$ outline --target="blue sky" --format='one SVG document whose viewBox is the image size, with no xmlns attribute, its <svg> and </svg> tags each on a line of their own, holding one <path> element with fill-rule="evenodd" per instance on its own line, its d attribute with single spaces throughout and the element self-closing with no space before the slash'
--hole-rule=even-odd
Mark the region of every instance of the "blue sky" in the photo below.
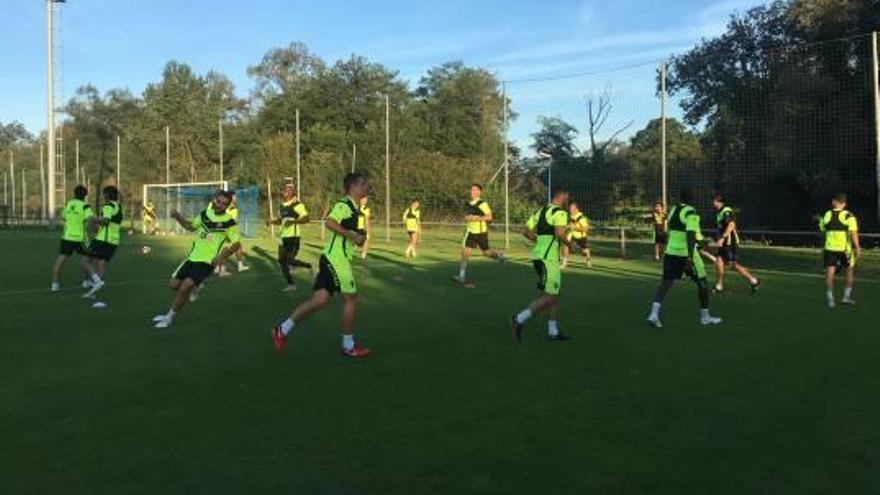
<svg viewBox="0 0 880 495">
<path fill-rule="evenodd" d="M 720 34 L 730 13 L 761 3 L 757 0 L 678 0 L 670 3 L 653 0 L 555 0 L 542 2 L 509 0 L 385 1 L 215 0 L 70 0 L 62 9 L 63 67 L 62 92 L 68 98 L 78 86 L 90 81 L 102 90 L 123 86 L 139 94 L 147 83 L 157 80 L 165 63 L 173 58 L 190 64 L 200 72 L 215 68 L 235 81 L 239 93 L 246 96 L 252 85 L 245 68 L 259 61 L 267 50 L 299 39 L 328 61 L 356 53 L 391 66 L 414 85 L 427 68 L 453 59 L 492 70 L 499 78 L 513 81 L 643 64 L 628 70 L 541 83 L 511 82 L 510 94 L 519 117 L 512 126 L 511 137 L 524 145 L 539 115 L 560 115 L 583 129 L 585 95 L 611 87 L 616 106 L 608 128 L 632 122 L 635 130 L 658 111 L 652 88 L 656 61 L 694 45 L 701 38 Z M 0 60 L 4 61 L 0 86 L 0 122 L 21 121 L 34 133 L 45 128 L 45 10 L 41 0 L 0 0 Z"/>
</svg>

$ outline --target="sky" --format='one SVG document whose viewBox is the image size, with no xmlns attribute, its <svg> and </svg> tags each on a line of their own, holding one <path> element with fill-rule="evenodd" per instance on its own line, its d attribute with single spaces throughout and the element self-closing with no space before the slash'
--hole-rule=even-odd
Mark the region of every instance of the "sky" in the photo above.
<svg viewBox="0 0 880 495">
<path fill-rule="evenodd" d="M 730 15 L 758 4 L 761 0 L 677 0 L 669 3 L 655 0 L 560 0 L 530 1 L 516 0 L 374 1 L 231 0 L 70 0 L 61 7 L 61 94 L 68 99 L 81 84 L 92 83 L 102 90 L 122 87 L 139 94 L 147 84 L 158 80 L 165 63 L 172 59 L 188 63 L 201 73 L 212 69 L 226 74 L 236 85 L 239 95 L 246 96 L 254 85 L 245 72 L 269 50 L 299 40 L 328 62 L 357 53 L 392 68 L 414 87 L 428 68 L 453 60 L 488 69 L 507 84 L 517 118 L 511 123 L 510 138 L 523 145 L 537 128 L 538 116 L 560 116 L 582 130 L 586 127 L 586 98 L 608 89 L 614 106 L 605 133 L 630 126 L 623 135 L 631 134 L 660 112 L 653 81 L 659 62 L 670 55 L 688 50 L 702 39 L 722 33 Z M 41 0 L 0 0 L 0 122 L 20 121 L 34 134 L 45 129 L 46 88 L 45 5 Z M 574 74 L 583 76 L 539 82 L 525 81 Z"/>
</svg>

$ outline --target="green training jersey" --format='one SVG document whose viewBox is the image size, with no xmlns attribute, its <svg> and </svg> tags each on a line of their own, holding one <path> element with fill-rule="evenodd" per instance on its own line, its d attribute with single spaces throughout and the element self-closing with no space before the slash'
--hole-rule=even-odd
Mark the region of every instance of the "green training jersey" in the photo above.
<svg viewBox="0 0 880 495">
<path fill-rule="evenodd" d="M 240 242 L 240 235 L 235 220 L 227 211 L 222 214 L 215 213 L 213 206 L 209 206 L 198 215 L 190 220 L 195 230 L 195 236 L 192 247 L 187 259 L 193 262 L 211 263 L 220 252 L 223 246 L 227 242 L 233 243 Z"/>
<path fill-rule="evenodd" d="M 476 199 L 467 203 L 467 215 L 478 216 L 492 216 L 492 211 L 489 205 L 481 199 Z M 488 232 L 488 223 L 484 221 L 467 221 L 467 233 L 480 234 Z"/>
<path fill-rule="evenodd" d="M 96 236 L 95 240 L 105 242 L 114 245 L 118 245 L 120 241 L 120 234 L 122 219 L 123 219 L 122 210 L 118 202 L 112 201 L 108 201 L 102 208 L 101 219 L 110 222 L 106 225 L 101 225 Z"/>
<path fill-rule="evenodd" d="M 308 216 L 308 212 L 304 204 L 292 198 L 290 201 L 283 202 L 280 209 L 281 223 L 281 238 L 297 238 L 301 237 L 301 225 L 295 221 Z"/>
<path fill-rule="evenodd" d="M 82 200 L 78 199 L 70 199 L 67 203 L 62 213 L 64 224 L 64 229 L 62 237 L 63 240 L 77 242 L 84 242 L 87 240 L 86 231 L 86 223 L 89 218 L 93 217 L 93 212 L 90 206 Z"/>
<path fill-rule="evenodd" d="M 559 240 L 556 235 L 556 227 L 566 228 L 569 223 L 569 216 L 567 212 L 555 205 L 551 204 L 542 208 L 531 216 L 527 223 L 527 228 L 537 234 L 536 243 L 532 251 L 532 260 L 543 260 L 549 262 L 559 262 L 561 258 L 560 253 L 560 245 Z"/>
<path fill-rule="evenodd" d="M 856 218 L 853 214 L 846 210 L 840 210 L 834 209 L 826 212 L 820 220 L 819 226 L 825 237 L 825 242 L 824 249 L 828 251 L 839 252 L 848 252 L 852 250 L 852 235 L 858 232 L 858 223 Z"/>
<path fill-rule="evenodd" d="M 331 210 L 328 217 L 341 225 L 344 229 L 357 232 L 359 229 L 358 221 L 361 215 L 354 201 L 349 197 L 345 197 L 337 202 Z M 354 256 L 355 245 L 347 238 L 332 231 L 331 237 L 324 249 L 323 254 L 332 262 L 337 262 L 341 261 L 348 263 Z"/>
<path fill-rule="evenodd" d="M 693 232 L 698 242 L 702 240 L 701 223 L 700 216 L 694 208 L 686 204 L 679 204 L 673 208 L 668 217 L 668 241 L 665 253 L 673 256 L 688 257 L 688 233 Z"/>
<path fill-rule="evenodd" d="M 420 224 L 420 209 L 415 209 L 409 208 L 404 212 L 403 219 L 407 232 L 415 232 L 419 230 Z"/>
<path fill-rule="evenodd" d="M 578 240 L 587 238 L 590 224 L 589 219 L 581 212 L 579 212 L 574 215 L 570 215 L 570 225 L 569 227 L 572 239 L 576 239 Z"/>
</svg>

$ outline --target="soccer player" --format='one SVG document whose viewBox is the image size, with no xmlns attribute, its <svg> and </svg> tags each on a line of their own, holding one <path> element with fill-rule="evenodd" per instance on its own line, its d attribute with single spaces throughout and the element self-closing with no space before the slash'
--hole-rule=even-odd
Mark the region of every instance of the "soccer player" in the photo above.
<svg viewBox="0 0 880 495">
<path fill-rule="evenodd" d="M 760 286 L 760 281 L 745 267 L 740 264 L 738 258 L 738 248 L 739 242 L 738 227 L 733 209 L 725 204 L 725 199 L 722 193 L 716 193 L 713 197 L 713 203 L 715 210 L 717 233 L 716 243 L 718 251 L 715 261 L 717 280 L 714 288 L 715 292 L 721 293 L 724 289 L 725 268 L 729 266 L 738 273 L 748 280 L 751 290 L 751 294 L 756 294 Z"/>
<path fill-rule="evenodd" d="M 89 219 L 93 217 L 93 212 L 90 206 L 85 201 L 88 194 L 87 187 L 78 184 L 74 189 L 74 198 L 68 201 L 62 213 L 64 224 L 64 229 L 61 240 L 59 253 L 53 266 L 52 275 L 51 292 L 57 292 L 61 289 L 60 280 L 61 270 L 69 257 L 76 253 L 81 257 L 81 268 L 84 275 L 89 273 L 89 266 L 86 247 L 88 239 L 87 234 L 87 226 Z M 89 278 L 84 281 L 84 289 L 96 285 L 103 285 L 103 280 L 96 274 L 92 274 Z"/>
<path fill-rule="evenodd" d="M 405 253 L 406 258 L 413 258 L 417 257 L 417 249 L 419 245 L 421 232 L 420 213 L 420 202 L 417 200 L 413 200 L 410 205 L 405 211 L 403 215 L 403 219 L 409 240 Z"/>
<path fill-rule="evenodd" d="M 227 212 L 233 198 L 230 192 L 221 190 L 216 193 L 210 205 L 197 216 L 187 220 L 176 210 L 170 215 L 185 229 L 196 234 L 188 257 L 175 271 L 170 282 L 170 287 L 175 293 L 171 306 L 167 313 L 152 318 L 156 328 L 168 328 L 175 318 L 190 300 L 190 293 L 211 275 L 215 267 L 222 265 L 240 246 L 240 236 L 235 219 Z"/>
<path fill-rule="evenodd" d="M 569 241 L 572 245 L 586 260 L 587 267 L 592 268 L 591 257 L 591 252 L 587 245 L 590 228 L 590 221 L 581 211 L 577 202 L 571 202 L 569 206 Z M 567 244 L 562 245 L 563 256 L 562 269 L 567 268 L 571 249 Z"/>
<path fill-rule="evenodd" d="M 365 244 L 366 237 L 358 228 L 358 205 L 367 192 L 367 182 L 363 175 L 356 173 L 349 173 L 344 179 L 344 188 L 346 196 L 335 204 L 325 221 L 331 236 L 320 258 L 319 271 L 315 281 L 314 292 L 311 299 L 299 305 L 292 314 L 271 331 L 275 348 L 278 353 L 285 351 L 290 332 L 312 314 L 326 307 L 334 293 L 341 292 L 343 299 L 343 307 L 341 320 L 342 334 L 342 355 L 354 358 L 362 358 L 368 356 L 372 351 L 356 344 L 353 336 L 358 298 L 356 283 L 352 272 L 351 261 L 356 246 Z"/>
<path fill-rule="evenodd" d="M 465 285 L 468 261 L 473 248 L 479 248 L 483 255 L 502 263 L 506 261 L 504 254 L 489 248 L 488 225 L 493 219 L 492 211 L 488 203 L 481 199 L 482 185 L 474 183 L 470 189 L 471 200 L 466 204 L 466 213 L 464 219 L 466 223 L 466 230 L 461 251 L 460 268 L 458 276 L 452 279 L 459 283 Z"/>
<path fill-rule="evenodd" d="M 836 305 L 834 293 L 835 277 L 839 270 L 844 270 L 846 279 L 845 283 L 844 296 L 841 303 L 848 305 L 855 305 L 852 295 L 854 283 L 854 269 L 857 261 L 861 256 L 861 249 L 857 218 L 846 209 L 848 200 L 845 194 L 838 194 L 831 201 L 832 209 L 826 212 L 820 219 L 819 227 L 825 238 L 823 258 L 826 272 L 826 295 L 828 307 L 832 310 Z"/>
<path fill-rule="evenodd" d="M 157 224 L 157 216 L 154 202 L 150 199 L 147 204 L 143 208 L 143 216 L 144 228 L 145 232 L 151 235 L 155 235 L 158 229 Z"/>
<path fill-rule="evenodd" d="M 282 190 L 282 202 L 280 208 L 280 219 L 272 219 L 269 223 L 281 226 L 280 236 L 281 240 L 278 251 L 278 259 L 281 271 L 287 283 L 285 291 L 296 291 L 297 287 L 291 273 L 291 267 L 301 267 L 312 271 L 312 264 L 296 259 L 301 246 L 301 225 L 308 224 L 310 219 L 306 206 L 297 199 L 294 185 L 287 183 Z"/>
<path fill-rule="evenodd" d="M 120 241 L 121 224 L 123 219 L 122 209 L 119 203 L 119 190 L 114 186 L 106 186 L 102 191 L 105 201 L 99 218 L 92 217 L 91 222 L 98 226 L 97 236 L 90 242 L 88 253 L 88 265 L 87 269 L 90 275 L 95 274 L 104 281 L 106 269 L 106 263 L 111 260 Z M 103 283 L 98 284 L 93 281 L 91 289 L 82 297 L 90 297 L 103 288 Z"/>
<path fill-rule="evenodd" d="M 368 205 L 368 196 L 360 198 L 357 223 L 357 230 L 366 238 L 361 248 L 361 258 L 366 259 L 369 249 L 369 243 L 372 232 L 372 218 L 371 209 Z"/>
<path fill-rule="evenodd" d="M 654 205 L 653 211 L 647 215 L 648 219 L 653 222 L 654 232 L 654 260 L 659 261 L 668 241 L 667 222 L 667 214 L 663 202 L 658 201 Z"/>
<path fill-rule="evenodd" d="M 519 343 L 522 339 L 523 325 L 534 315 L 546 310 L 549 312 L 548 335 L 551 340 L 562 341 L 570 339 L 559 331 L 557 320 L 558 316 L 558 300 L 561 284 L 561 246 L 568 245 L 568 234 L 569 216 L 565 209 L 570 195 L 568 190 L 558 186 L 553 192 L 551 202 L 532 215 L 527 222 L 527 226 L 522 235 L 536 242 L 531 255 L 534 268 L 538 276 L 537 289 L 543 293 L 520 312 L 511 316 L 510 321 L 514 340 Z"/>
<path fill-rule="evenodd" d="M 680 203 L 671 210 L 668 221 L 668 243 L 665 250 L 662 280 L 656 291 L 650 314 L 647 322 L 657 328 L 663 328 L 659 316 L 662 304 L 668 291 L 676 280 L 687 274 L 697 285 L 700 307 L 700 324 L 705 325 L 717 325 L 722 322 L 721 318 L 711 316 L 709 312 L 709 303 L 710 293 L 704 264 L 699 252 L 699 245 L 703 240 L 700 225 L 700 217 L 691 204 L 694 198 L 693 190 L 684 187 L 680 193 Z"/>
<path fill-rule="evenodd" d="M 240 245 L 235 254 L 237 261 L 237 269 L 239 273 L 250 269 L 250 267 L 244 263 L 245 256 L 243 246 Z M 232 201 L 228 209 L 229 214 L 237 223 L 238 219 L 238 211 L 235 191 L 231 192 Z"/>
</svg>

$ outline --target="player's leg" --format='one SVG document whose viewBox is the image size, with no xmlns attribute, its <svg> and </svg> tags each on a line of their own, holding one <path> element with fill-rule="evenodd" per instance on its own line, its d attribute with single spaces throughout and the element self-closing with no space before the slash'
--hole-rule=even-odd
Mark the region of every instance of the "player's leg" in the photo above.
<svg viewBox="0 0 880 495">
<path fill-rule="evenodd" d="M 420 245 L 421 235 L 421 231 L 417 231 L 413 233 L 413 244 L 412 257 L 414 258 L 418 256 L 418 250 Z"/>
<path fill-rule="evenodd" d="M 684 272 L 685 258 L 677 256 L 665 255 L 663 261 L 663 272 L 660 284 L 655 291 L 651 308 L 649 315 L 647 319 L 648 324 L 658 328 L 662 328 L 662 323 L 659 317 L 662 305 L 668 292 L 671 288 L 676 280 L 680 279 Z"/>
<path fill-rule="evenodd" d="M 488 236 L 488 232 L 482 234 L 478 237 L 477 242 L 478 246 L 482 252 L 483 255 L 491 259 L 493 259 L 503 263 L 506 259 L 503 253 L 490 248 L 489 243 Z"/>
<path fill-rule="evenodd" d="M 290 315 L 271 330 L 275 348 L 277 352 L 283 352 L 286 348 L 288 336 L 297 325 L 316 312 L 326 307 L 334 293 L 340 290 L 339 278 L 336 269 L 325 256 L 321 256 L 319 264 L 319 270 L 314 285 L 314 291 L 310 299 L 298 305 Z"/>
<path fill-rule="evenodd" d="M 570 253 L 570 249 L 567 245 L 563 245 L 562 248 L 561 252 L 562 258 L 562 263 L 561 267 L 564 269 L 567 268 L 569 261 Z"/>
<path fill-rule="evenodd" d="M 246 271 L 251 268 L 245 264 L 245 255 L 243 247 L 239 246 L 235 253 L 237 261 L 237 268 L 239 272 Z"/>
<path fill-rule="evenodd" d="M 744 278 L 747 280 L 750 286 L 753 294 L 757 291 L 760 286 L 760 280 L 752 274 L 749 270 L 737 261 L 731 261 L 731 267 Z"/>
<path fill-rule="evenodd" d="M 460 261 L 459 273 L 455 280 L 461 283 L 465 283 L 469 257 L 471 256 L 471 248 L 467 244 L 471 242 L 470 235 L 467 235 L 462 245 Z"/>
<path fill-rule="evenodd" d="M 555 309 L 560 286 L 561 266 L 557 263 L 548 263 L 543 260 L 533 260 L 533 267 L 538 278 L 537 288 L 542 294 L 520 312 L 511 316 L 510 322 L 514 340 L 518 342 L 521 341 L 523 327 L 528 320 L 546 310 L 551 310 L 550 334 L 552 339 L 554 333 L 559 334 L 555 316 Z"/>
<path fill-rule="evenodd" d="M 855 275 L 855 263 L 856 261 L 853 254 L 847 253 L 847 265 L 845 269 L 845 286 L 843 298 L 841 302 L 848 305 L 854 305 L 855 303 L 852 297 L 852 293 L 854 285 Z"/>
<path fill-rule="evenodd" d="M 60 279 L 61 271 L 69 256 L 64 254 L 59 254 L 56 259 L 53 265 L 52 272 L 52 279 L 51 290 L 56 291 L 60 290 Z"/>
<path fill-rule="evenodd" d="M 686 271 L 697 287 L 699 306 L 700 323 L 703 325 L 717 325 L 722 322 L 721 318 L 711 316 L 709 312 L 710 298 L 710 290 L 704 263 L 700 254 L 695 252 L 692 261 L 692 269 L 686 267 Z"/>
<path fill-rule="evenodd" d="M 297 289 L 291 273 L 290 263 L 291 255 L 290 250 L 286 243 L 286 239 L 282 240 L 285 244 L 278 245 L 278 260 L 281 272 L 287 284 L 285 291 L 292 291 Z"/>
<path fill-rule="evenodd" d="M 360 346 L 355 343 L 354 332 L 356 321 L 356 312 L 358 301 L 358 297 L 356 293 L 343 293 L 343 305 L 341 318 L 342 340 L 342 353 L 348 356 L 360 358 L 365 357 L 372 352 L 368 349 Z"/>
<path fill-rule="evenodd" d="M 368 255 L 370 242 L 370 235 L 366 235 L 365 240 L 362 246 L 361 255 L 361 259 L 366 259 Z"/>
<path fill-rule="evenodd" d="M 170 326 L 176 316 L 186 305 L 190 299 L 190 293 L 199 283 L 188 276 L 182 279 L 173 279 L 168 286 L 175 292 L 169 309 L 165 314 L 157 316 L 153 318 L 155 328 L 166 328 Z"/>
<path fill-rule="evenodd" d="M 716 270 L 716 283 L 714 289 L 717 292 L 723 292 L 724 288 L 724 281 L 726 265 L 725 257 L 723 252 L 719 252 L 719 254 L 716 258 L 714 263 Z"/>
<path fill-rule="evenodd" d="M 834 294 L 835 282 L 837 271 L 837 260 L 835 254 L 826 250 L 823 254 L 824 255 L 825 273 L 826 299 L 827 307 L 832 308 L 836 307 L 836 302 Z"/>
</svg>

